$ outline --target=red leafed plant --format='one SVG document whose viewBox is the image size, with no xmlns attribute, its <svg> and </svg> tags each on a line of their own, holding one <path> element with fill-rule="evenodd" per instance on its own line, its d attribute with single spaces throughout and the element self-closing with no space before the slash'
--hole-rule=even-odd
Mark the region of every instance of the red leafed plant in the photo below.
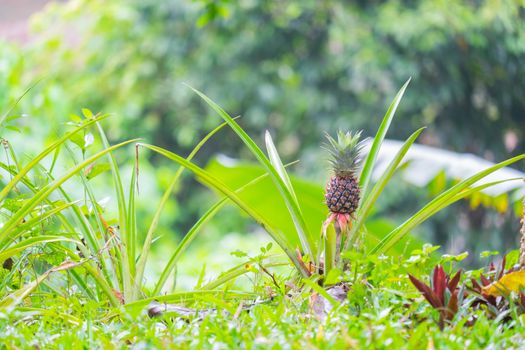
<svg viewBox="0 0 525 350">
<path fill-rule="evenodd" d="M 439 326 L 442 330 L 446 321 L 451 321 L 458 311 L 459 301 L 463 299 L 463 294 L 458 287 L 461 275 L 461 270 L 456 273 L 452 278 L 446 273 L 441 265 L 437 265 L 434 269 L 430 281 L 430 285 L 426 284 L 409 273 L 409 278 L 413 285 L 418 289 L 433 308 L 439 311 Z"/>
<path fill-rule="evenodd" d="M 488 267 L 487 274 L 480 274 L 479 281 L 473 278 L 471 278 L 472 287 L 468 289 L 478 295 L 472 306 L 486 305 L 493 316 L 497 316 L 500 312 L 508 306 L 505 297 L 490 295 L 485 292 L 485 288 L 499 280 L 507 273 L 512 272 L 512 269 L 506 272 L 505 270 L 506 258 L 505 256 L 499 265 L 495 265 L 492 261 Z"/>
</svg>

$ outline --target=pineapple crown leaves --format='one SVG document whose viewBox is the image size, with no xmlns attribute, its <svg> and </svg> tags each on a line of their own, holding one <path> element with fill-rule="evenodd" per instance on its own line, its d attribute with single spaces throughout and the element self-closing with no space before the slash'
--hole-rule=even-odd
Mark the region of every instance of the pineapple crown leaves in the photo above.
<svg viewBox="0 0 525 350">
<path fill-rule="evenodd" d="M 328 142 L 324 143 L 324 148 L 328 151 L 330 156 L 329 161 L 335 174 L 339 176 L 349 176 L 355 174 L 360 164 L 360 155 L 367 139 L 360 141 L 362 130 L 354 133 L 350 132 L 344 132 L 340 130 L 337 133 L 337 140 L 333 138 L 327 133 L 325 135 Z"/>
</svg>

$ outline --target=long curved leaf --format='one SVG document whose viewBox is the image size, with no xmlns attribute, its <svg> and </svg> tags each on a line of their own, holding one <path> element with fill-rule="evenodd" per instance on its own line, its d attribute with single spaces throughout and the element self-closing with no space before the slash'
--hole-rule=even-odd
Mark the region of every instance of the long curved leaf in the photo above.
<svg viewBox="0 0 525 350">
<path fill-rule="evenodd" d="M 189 245 L 195 238 L 197 233 L 199 232 L 203 225 L 207 223 L 220 209 L 222 209 L 227 202 L 227 198 L 226 198 L 216 203 L 205 213 L 198 220 L 187 233 L 182 240 L 177 246 L 162 272 L 157 282 L 152 295 L 158 295 L 162 289 L 170 274 L 175 267 L 176 264 L 182 254 Z"/>
<path fill-rule="evenodd" d="M 458 194 L 479 180 L 501 168 L 516 162 L 525 158 L 525 153 L 497 164 L 474 175 L 458 183 L 435 198 L 403 223 L 387 235 L 371 250 L 370 254 L 377 254 L 384 253 L 390 248 L 413 228 L 418 225 L 432 215 L 447 206 L 459 199 Z"/>
<path fill-rule="evenodd" d="M 499 180 L 487 183 L 481 185 L 466 189 L 457 193 L 454 197 L 450 199 L 449 205 L 454 203 L 460 200 L 468 197 L 475 193 L 479 192 L 489 187 L 512 181 L 523 181 L 523 178 L 510 178 L 512 179 Z M 421 222 L 427 219 L 431 216 L 435 214 L 438 210 L 428 213 L 423 217 Z"/>
<path fill-rule="evenodd" d="M 27 297 L 52 273 L 60 271 L 69 270 L 78 266 L 85 262 L 81 262 L 65 261 L 63 263 L 48 270 L 39 276 L 34 280 L 28 283 L 21 288 L 15 291 L 3 298 L 0 302 L 0 309 L 10 310 L 21 302 L 25 298 Z"/>
<path fill-rule="evenodd" d="M 357 232 L 359 232 L 375 202 L 397 169 L 399 165 L 410 148 L 420 134 L 425 128 L 420 128 L 409 137 L 392 160 L 385 171 L 378 180 L 372 189 L 371 192 L 364 197 L 356 215 L 356 221 L 352 228 L 349 238 L 345 243 L 344 250 L 348 250 L 353 242 Z"/>
<path fill-rule="evenodd" d="M 299 205 L 299 203 L 293 187 L 287 172 L 282 162 L 269 132 L 267 130 L 265 136 L 265 140 L 270 162 L 276 170 L 291 198 L 295 207 L 291 209 L 289 202 L 285 201 L 289 210 L 301 243 L 302 247 L 314 247 L 310 237 L 303 229 L 303 224 L 305 228 L 307 223 L 299 221 L 299 218 L 304 218 L 303 214 Z M 313 253 L 312 249 L 305 249 L 309 253 Z M 292 214 L 293 211 L 297 212 L 297 216 Z"/>
<path fill-rule="evenodd" d="M 117 250 L 117 254 L 115 254 L 119 260 L 117 266 L 121 271 L 123 286 L 123 292 L 125 300 L 132 300 L 135 296 L 135 271 L 135 246 L 132 242 L 134 239 L 133 234 L 133 230 L 128 227 L 128 222 L 127 202 L 124 194 L 124 190 L 117 162 L 111 151 L 107 153 L 114 184 L 115 193 L 117 198 L 119 228 L 120 236 L 124 249 Z M 108 149 L 110 145 L 105 133 L 100 123 L 97 122 L 96 125 L 98 129 L 104 148 Z"/>
<path fill-rule="evenodd" d="M 45 211 L 40 215 L 28 220 L 23 224 L 19 225 L 10 237 L 12 241 L 18 238 L 20 235 L 29 230 L 33 227 L 43 222 L 47 219 L 60 212 L 74 205 L 76 203 L 66 203 L 61 205 L 57 206 L 50 210 Z"/>
<path fill-rule="evenodd" d="M 4 225 L 0 230 L 0 248 L 5 247 L 6 242 L 9 237 L 9 233 L 18 225 L 22 222 L 22 219 L 44 199 L 48 197 L 51 193 L 59 187 L 65 182 L 88 165 L 110 152 L 127 144 L 138 141 L 138 139 L 133 139 L 118 144 L 105 149 L 97 153 L 71 169 L 64 175 L 53 182 L 45 186 L 23 205 Z"/>
<path fill-rule="evenodd" d="M 308 276 L 309 272 L 303 268 L 289 243 L 286 240 L 283 235 L 272 228 L 267 221 L 251 208 L 227 186 L 208 172 L 183 158 L 162 148 L 147 144 L 141 143 L 138 144 L 156 152 L 174 161 L 183 166 L 198 176 L 203 183 L 207 186 L 221 192 L 240 208 L 244 211 L 266 230 L 278 245 L 282 248 L 301 274 Z"/>
<path fill-rule="evenodd" d="M 22 241 L 12 246 L 11 247 L 0 252 L 0 261 L 3 261 L 8 258 L 13 256 L 26 249 L 41 243 L 61 242 L 59 241 L 68 242 L 74 242 L 78 243 L 78 241 L 61 236 L 46 235 L 44 236 L 38 236 L 29 238 Z"/>
<path fill-rule="evenodd" d="M 73 215 L 72 219 L 76 219 L 76 224 L 79 225 L 75 228 L 71 220 L 64 216 L 61 211 L 57 211 L 55 214 L 68 231 L 73 233 L 80 239 L 81 236 L 85 238 L 88 245 L 93 252 L 98 252 L 102 247 L 97 240 L 95 231 L 91 226 L 86 217 L 82 214 L 81 209 L 76 205 L 71 206 Z M 21 181 L 32 193 L 36 194 L 38 191 L 36 187 L 29 181 L 28 177 L 23 177 Z M 61 194 L 66 202 L 71 203 L 73 202 L 67 192 L 60 185 L 57 189 Z M 100 260 L 102 270 L 105 275 L 105 281 L 111 281 L 108 272 L 105 259 Z M 8 167 L 4 164 L 0 163 L 0 167 L 16 176 L 14 169 Z M 49 172 L 44 169 L 41 171 L 52 181 L 56 181 Z M 84 182 L 85 189 L 88 194 L 92 195 L 88 182 Z M 48 197 L 43 200 L 48 206 L 53 206 L 53 203 Z M 82 172 L 79 172 L 80 177 L 83 181 L 85 177 Z M 10 236 L 17 236 L 16 232 Z M 87 252 L 82 252 L 88 256 Z M 75 275 L 74 270 L 71 274 Z M 98 210 L 95 205 L 95 210 Z M 99 219 L 97 215 L 97 222 Z M 90 197 L 94 198 L 94 195 Z"/>
<path fill-rule="evenodd" d="M 199 288 L 199 290 L 213 290 L 239 277 L 252 271 L 252 270 L 246 268 L 247 262 L 242 264 L 238 265 L 231 269 L 223 273 L 214 280 Z M 289 263 L 285 262 L 272 262 L 264 264 L 265 268 L 279 267 L 284 266 L 289 266 Z"/>
<path fill-rule="evenodd" d="M 367 156 L 360 174 L 360 178 L 359 179 L 361 191 L 363 193 L 363 197 L 367 195 L 368 188 L 372 173 L 379 150 L 388 130 L 398 106 L 411 79 L 408 79 L 398 92 L 385 115 L 374 139 L 370 150 Z"/>
<path fill-rule="evenodd" d="M 194 239 L 204 224 L 208 222 L 216 214 L 229 202 L 229 198 L 225 197 L 216 203 L 205 213 L 198 220 L 186 234 L 181 242 L 177 246 L 170 259 L 166 265 L 155 287 L 153 294 L 155 295 L 159 294 L 169 275 L 175 267 L 178 260 L 185 250 Z M 242 191 L 246 188 L 256 183 L 265 178 L 269 174 L 263 174 L 244 185 L 236 190 L 235 193 L 238 193 Z"/>
<path fill-rule="evenodd" d="M 72 137 L 73 135 L 82 130 L 107 117 L 109 115 L 103 115 L 96 118 L 88 120 L 85 123 L 74 130 L 66 134 L 58 140 L 54 142 L 38 155 L 35 157 L 22 169 L 16 175 L 0 192 L 0 202 L 5 199 L 8 194 L 15 185 L 32 169 L 44 158 L 52 152 L 63 143 Z"/>
<path fill-rule="evenodd" d="M 161 199 L 153 218 L 147 233 L 146 236 L 137 265 L 136 280 L 140 282 L 142 280 L 150 249 L 153 239 L 153 235 L 158 225 L 160 218 L 162 212 L 177 183 L 185 168 L 181 166 L 174 175 L 171 182 L 165 191 Z M 228 124 L 222 123 L 210 132 L 195 146 L 186 159 L 187 161 L 191 161 L 196 154 L 209 139 L 225 126 Z M 158 282 L 155 290 L 157 290 L 159 284 Z M 156 295 L 159 292 L 155 292 Z"/>
<path fill-rule="evenodd" d="M 189 87 L 196 93 L 214 110 L 226 121 L 270 175 L 273 182 L 274 182 L 286 204 L 289 212 L 293 220 L 302 244 L 304 244 L 303 249 L 312 259 L 315 257 L 313 249 L 314 245 L 312 242 L 312 238 L 309 232 L 304 218 L 301 213 L 299 205 L 276 168 L 244 130 L 219 106 L 204 94 L 193 88 Z"/>
<path fill-rule="evenodd" d="M 43 78 L 40 78 L 28 87 L 11 105 L 7 110 L 0 118 L 0 131 L 1 131 L 4 125 L 3 125 L 5 121 L 9 115 L 14 109 L 26 94 L 31 90 L 37 85 L 39 84 L 42 79 Z"/>
</svg>

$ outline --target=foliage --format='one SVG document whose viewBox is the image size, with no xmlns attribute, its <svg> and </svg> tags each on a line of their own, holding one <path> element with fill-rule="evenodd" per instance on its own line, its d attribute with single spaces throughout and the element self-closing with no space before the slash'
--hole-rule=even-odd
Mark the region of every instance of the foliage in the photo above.
<svg viewBox="0 0 525 350">
<path fill-rule="evenodd" d="M 0 248 L 4 259 L 12 259 L 16 254 L 39 244 L 63 241 L 71 243 L 55 244 L 53 248 L 64 261 L 55 268 L 49 269 L 34 281 L 5 297 L 3 306 L 10 308 L 17 305 L 53 272 L 82 267 L 89 279 L 83 279 L 75 272 L 75 283 L 90 298 L 98 300 L 105 297 L 111 305 L 130 304 L 159 295 L 182 254 L 199 231 L 229 200 L 247 214 L 267 232 L 302 277 L 304 283 L 310 284 L 319 277 L 319 283 L 329 284 L 348 280 L 352 261 L 340 256 L 341 250 L 334 251 L 333 235 L 326 231 L 329 227 L 325 223 L 320 241 L 309 229 L 313 226 L 320 230 L 320 222 L 310 222 L 304 214 L 299 199 L 302 194 L 296 191 L 275 147 L 270 134 L 266 134 L 267 157 L 248 134 L 220 107 L 199 91 L 195 90 L 219 115 L 225 123 L 211 131 L 194 149 L 186 159 L 162 148 L 142 142 L 136 144 L 136 164 L 132 171 L 127 199 L 118 163 L 111 151 L 137 140 L 126 141 L 111 147 L 99 122 L 107 117 L 94 115 L 87 109 L 83 110 L 84 120 L 75 117 L 74 129 L 51 144 L 24 166 L 19 162 L 9 143 L 5 141 L 15 165 L 3 164 L 3 168 L 12 176 L 0 193 L 5 218 L 0 231 Z M 144 273 L 161 213 L 184 168 L 192 172 L 204 185 L 221 193 L 225 196 L 207 211 L 188 232 L 166 264 L 152 292 L 144 284 Z M 209 139 L 225 125 L 229 125 L 258 160 L 264 171 L 262 175 L 233 190 L 213 174 L 191 162 L 192 158 Z M 355 243 L 357 237 L 368 237 L 365 224 L 373 204 L 401 162 L 403 157 L 422 129 L 415 132 L 407 141 L 376 183 L 370 183 L 370 176 L 378 151 L 391 123 L 396 109 L 407 86 L 408 81 L 397 95 L 386 114 L 363 165 L 360 178 L 363 194 L 355 225 L 343 234 L 344 251 L 360 248 Z M 136 198 L 139 187 L 139 151 L 141 147 L 152 150 L 178 163 L 181 167 L 166 190 L 140 248 L 137 227 Z M 468 188 L 489 173 L 525 157 L 519 156 L 482 171 L 446 190 L 413 216 L 385 236 L 369 251 L 373 254 L 386 252 L 413 228 L 453 202 L 501 181 Z M 283 201 L 294 230 L 284 232 L 271 217 L 259 212 L 238 194 L 267 176 L 273 183 L 274 200 Z M 117 203 L 115 225 L 108 224 L 102 207 L 96 197 L 89 180 L 106 171 L 110 171 Z M 73 161 L 73 166 L 62 175 L 53 175 L 60 148 L 66 148 Z M 241 266 L 198 290 L 212 290 L 250 271 Z M 84 200 L 76 200 L 62 186 L 73 177 L 79 177 L 84 193 Z M 61 220 L 53 234 L 34 236 L 43 220 L 56 216 Z M 47 183 L 41 187 L 34 183 L 26 175 L 40 170 L 46 177 Z M 87 149 L 96 139 L 90 131 L 91 126 L 97 131 L 102 150 L 90 155 Z M 69 143 L 76 145 L 81 151 L 82 159 L 77 161 Z M 20 182 L 24 187 L 24 191 L 33 192 L 32 197 L 18 196 Z M 54 158 L 49 168 L 41 162 L 52 153 Z M 101 157 L 107 157 L 108 163 L 97 164 Z M 50 196 L 58 193 L 60 200 L 51 201 Z M 259 262 L 258 267 L 272 276 L 263 265 Z M 98 296 L 91 289 L 92 282 L 97 288 Z M 300 250 L 295 250 L 296 242 L 300 243 Z M 286 212 L 278 212 L 275 216 L 281 217 Z M 84 137 L 78 137 L 82 130 Z"/>
<path fill-rule="evenodd" d="M 415 4 L 399 1 L 349 4 L 343 1 L 287 1 L 283 4 L 263 1 L 184 1 L 115 1 L 111 2 L 77 0 L 52 5 L 34 21 L 34 30 L 40 34 L 38 42 L 24 50 L 25 60 L 15 60 L 16 52 L 6 55 L 10 87 L 27 85 L 38 73 L 47 76 L 49 82 L 24 104 L 36 114 L 67 115 L 80 105 L 96 110 L 116 112 L 126 118 L 113 121 L 110 135 L 119 138 L 141 133 L 160 145 L 174 144 L 187 149 L 214 124 L 214 120 L 179 83 L 187 82 L 194 86 L 206 86 L 207 93 L 228 106 L 231 111 L 245 114 L 245 129 L 252 135 L 263 126 L 280 130 L 284 136 L 277 146 L 289 156 L 318 147 L 321 129 L 333 132 L 337 128 L 365 129 L 369 133 L 376 127 L 370 116 L 380 115 L 382 106 L 409 74 L 414 77 L 414 93 L 405 102 L 404 122 L 392 129 L 394 138 L 406 137 L 407 124 L 413 128 L 423 123 L 430 127 L 425 141 L 480 153 L 488 150 L 502 156 L 508 154 L 503 143 L 504 134 L 512 130 L 520 140 L 519 127 L 524 108 L 521 97 L 524 86 L 515 80 L 524 65 L 523 4 L 516 2 L 455 2 L 452 10 L 447 2 L 426 0 Z M 524 151 L 520 143 L 512 152 Z M 206 27 L 194 26 L 197 21 Z M 74 32 L 73 38 L 63 35 Z"/>
<path fill-rule="evenodd" d="M 281 4 L 260 1 L 134 2 L 75 1 L 51 6 L 36 25 L 51 29 L 24 61 L 16 48 L 4 45 L 0 74 L 7 77 L 0 89 L 8 89 L 40 72 L 35 62 L 44 57 L 44 67 L 52 67 L 47 83 L 36 86 L 21 104 L 21 110 L 66 117 L 78 104 L 105 110 L 114 108 L 130 117 L 123 121 L 82 109 L 82 116 L 71 116 L 67 124 L 56 121 L 65 132 L 46 141 L 33 157 L 22 155 L 26 149 L 9 139 L 10 132 L 24 132 L 24 122 L 11 107 L 0 118 L 1 143 L 6 155 L 0 163 L 0 278 L 0 337 L 12 347 L 138 347 L 227 348 L 310 347 L 330 348 L 375 347 L 418 348 L 453 347 L 460 341 L 472 347 L 510 348 L 519 346 L 524 325 L 523 271 L 489 267 L 486 273 L 467 271 L 472 287 L 464 291 L 459 272 L 452 276 L 434 262 L 450 265 L 450 270 L 469 253 L 439 258 L 430 244 L 414 250 L 404 241 L 413 230 L 446 207 L 501 181 L 476 186 L 478 180 L 525 157 L 519 154 L 439 191 L 433 199 L 400 224 L 377 231 L 376 203 L 422 130 L 412 133 L 378 179 L 372 182 L 378 152 L 390 128 L 404 131 L 408 123 L 391 123 L 408 83 L 397 93 L 375 135 L 360 174 L 361 202 L 352 225 L 344 233 L 343 250 L 336 249 L 337 226 L 322 225 L 323 213 L 319 188 L 291 175 L 282 159 L 309 149 L 319 128 L 352 115 L 355 124 L 371 129 L 370 110 L 376 112 L 394 82 L 410 68 L 417 72 L 416 79 L 429 72 L 461 77 L 461 85 L 456 85 L 429 101 L 424 88 L 418 89 L 417 99 L 409 99 L 409 113 L 422 112 L 430 121 L 453 108 L 470 118 L 482 112 L 481 127 L 499 126 L 502 112 L 520 110 L 521 103 L 495 93 L 504 102 L 480 98 L 492 83 L 475 77 L 463 60 L 495 43 L 519 62 L 522 57 L 521 34 L 498 24 L 518 21 L 521 4 L 456 3 L 452 15 L 446 3 L 427 1 L 402 7 L 403 2 L 363 3 L 292 1 Z M 177 287 L 178 264 L 192 243 L 214 217 L 232 203 L 272 238 L 254 255 L 236 249 L 231 254 L 242 262 L 209 279 L 203 266 L 195 286 L 188 292 Z M 179 187 L 185 169 L 192 173 L 198 181 L 221 196 L 217 202 L 195 200 L 202 214 L 169 254 L 159 259 L 153 252 L 172 193 Z M 194 157 L 209 142 L 234 150 L 230 138 L 211 138 L 227 125 L 246 147 L 239 153 L 252 155 L 259 163 L 249 172 L 228 177 L 224 169 L 199 166 Z M 143 169 L 160 158 L 143 156 L 145 148 L 179 165 L 166 184 L 164 193 L 157 205 L 150 196 L 140 197 Z M 200 85 L 204 75 L 211 91 L 232 108 L 249 112 L 244 127 L 202 92 L 179 94 L 173 84 L 183 77 Z M 264 134 L 265 152 L 251 135 L 260 128 L 264 114 L 270 114 L 269 127 L 288 133 L 276 145 L 269 131 Z M 451 56 L 454 66 L 425 67 L 442 62 L 442 49 L 450 49 L 450 36 L 460 49 Z M 117 151 L 135 142 L 134 167 L 123 167 L 127 158 Z M 193 101 L 198 94 L 225 123 L 215 127 L 216 119 Z M 100 195 L 99 181 L 110 185 L 113 202 L 109 209 Z M 177 140 L 177 151 L 189 149 L 198 137 L 203 137 L 186 158 L 163 147 Z M 111 144 L 108 139 L 119 139 L 140 130 L 152 142 L 134 139 Z M 19 102 L 16 89 L 0 96 L 0 106 Z M 141 199 L 154 208 L 152 218 L 138 214 Z M 72 38 L 61 37 L 60 24 L 79 23 L 71 28 Z M 413 276 L 427 273 L 434 267 L 430 286 Z M 146 279 L 151 262 L 161 265 L 159 274 Z M 41 134 L 48 134 L 54 125 L 42 122 Z M 342 51 L 355 53 L 348 62 L 339 58 Z M 408 26 L 387 19 L 398 17 L 415 24 Z M 489 35 L 513 32 L 502 41 Z M 474 100 L 474 110 L 458 98 Z M 108 138 L 101 122 L 111 124 Z M 207 27 L 206 31 L 195 30 L 193 23 Z M 356 101 L 362 102 L 358 110 L 349 110 Z M 412 57 L 411 65 L 397 56 Z M 509 10 L 494 15 L 491 8 Z M 253 70 L 254 61 L 260 63 L 261 69 Z M 346 28 L 356 36 L 348 39 Z M 88 67 L 75 72 L 71 67 Z M 465 132 L 463 125 L 453 132 Z M 387 67 L 392 74 L 381 75 Z M 371 37 L 366 29 L 378 32 Z M 362 38 L 365 46 L 355 46 Z"/>
<path fill-rule="evenodd" d="M 421 281 L 409 274 L 410 281 L 423 295 L 428 302 L 439 312 L 439 322 L 440 328 L 443 328 L 446 321 L 451 321 L 458 311 L 459 306 L 461 305 L 464 297 L 464 289 L 458 287 L 461 275 L 461 270 L 459 271 L 452 277 L 446 274 L 442 266 L 438 265 L 434 268 L 430 281 L 430 286 Z"/>
<path fill-rule="evenodd" d="M 466 314 L 461 310 L 442 332 L 430 316 L 433 310 L 410 285 L 402 273 L 409 271 L 415 272 L 413 263 L 395 258 L 380 259 L 376 257 L 359 258 L 359 268 L 356 281 L 344 304 L 331 312 L 325 320 L 319 320 L 311 314 L 307 300 L 278 294 L 271 299 L 255 305 L 247 301 L 241 302 L 248 309 L 243 312 L 240 299 L 220 299 L 223 295 L 218 292 L 213 300 L 186 301 L 187 308 L 199 311 L 184 317 L 174 312 L 153 318 L 144 313 L 124 314 L 117 319 L 104 317 L 97 302 L 90 301 L 82 303 L 75 295 L 46 295 L 48 307 L 42 308 L 36 305 L 24 306 L 4 315 L 0 322 L 0 334 L 4 342 L 21 348 L 37 345 L 42 348 L 67 347 L 103 347 L 107 348 L 144 347 L 155 349 L 175 348 L 253 348 L 257 349 L 276 348 L 298 348 L 312 347 L 341 349 L 390 346 L 402 349 L 455 348 L 459 342 L 473 348 L 512 348 L 521 346 L 521 334 L 524 330 L 522 318 L 511 313 L 512 322 L 503 322 L 489 318 L 482 312 L 476 312 L 477 320 L 473 326 L 469 326 L 470 314 Z M 430 271 L 432 262 L 420 264 L 418 271 Z M 375 264 L 375 269 L 366 269 L 371 258 Z M 43 299 L 36 296 L 31 301 L 37 303 Z M 365 278 L 361 273 L 368 271 Z"/>
<path fill-rule="evenodd" d="M 287 0 L 284 4 L 264 1 L 127 1 L 76 0 L 51 5 L 32 22 L 38 39 L 26 46 L 2 45 L 0 59 L 0 110 L 20 95 L 24 87 L 43 77 L 46 81 L 21 103 L 20 113 L 29 114 L 40 129 L 38 138 L 49 134 L 80 106 L 118 114 L 120 118 L 111 118 L 106 127 L 110 138 L 116 140 L 138 136 L 183 155 L 215 125 L 215 119 L 181 83 L 205 88 L 208 94 L 226 106 L 233 115 L 243 113 L 242 127 L 259 143 L 263 141 L 262 128 L 269 128 L 283 159 L 302 158 L 302 165 L 298 171 L 317 180 L 325 175 L 318 165 L 321 131 L 333 132 L 337 129 L 364 129 L 370 135 L 384 106 L 407 76 L 413 76 L 413 92 L 404 102 L 402 119 L 391 127 L 390 137 L 405 139 L 408 131 L 425 124 L 429 127 L 419 142 L 481 154 L 493 160 L 524 151 L 521 131 L 524 86 L 515 80 L 524 67 L 523 4 L 516 2 L 455 2 L 452 10 L 447 2 L 427 0 L 414 3 L 402 1 L 348 3 L 340 0 L 324 2 Z M 188 199 L 173 218 L 165 218 L 175 231 L 185 231 L 202 212 L 199 203 L 203 195 L 188 191 L 189 186 L 179 186 L 173 190 Z M 486 240 L 498 229 L 490 229 L 503 221 L 481 209 L 458 206 L 474 227 L 470 230 L 462 229 L 473 245 L 478 242 L 471 231 L 482 230 Z M 244 159 L 249 152 L 227 137 L 212 139 L 210 147 L 201 150 L 205 154 L 217 148 Z M 450 239 L 453 219 L 442 214 L 443 219 L 432 223 L 435 241 L 443 243 Z M 478 216 L 492 224 L 488 229 L 473 223 Z M 495 249 L 509 249 L 499 243 L 493 242 Z M 153 214 L 139 207 L 139 213 Z"/>
<path fill-rule="evenodd" d="M 412 275 L 408 274 L 410 281 L 423 296 L 430 305 L 437 311 L 439 316 L 438 323 L 441 330 L 448 324 L 454 323 L 462 315 L 468 315 L 468 321 L 464 324 L 470 327 L 475 326 L 482 312 L 483 317 L 495 320 L 495 322 L 512 322 L 513 316 L 522 315 L 525 311 L 525 296 L 523 292 L 523 276 L 524 270 L 520 270 L 518 265 L 506 268 L 507 257 L 503 257 L 499 264 L 491 262 L 483 272 L 477 271 L 467 271 L 470 276 L 470 286 L 460 282 L 461 270 L 457 271 L 452 278 L 441 265 L 437 265 L 430 276 L 430 285 L 426 284 Z"/>
</svg>

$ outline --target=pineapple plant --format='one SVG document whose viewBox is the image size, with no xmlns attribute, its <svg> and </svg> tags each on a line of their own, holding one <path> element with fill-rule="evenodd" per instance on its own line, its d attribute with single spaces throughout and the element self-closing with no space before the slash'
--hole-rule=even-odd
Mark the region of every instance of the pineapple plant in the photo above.
<svg viewBox="0 0 525 350">
<path fill-rule="evenodd" d="M 326 134 L 327 142 L 325 146 L 330 156 L 329 160 L 333 174 L 326 187 L 325 194 L 325 202 L 330 212 L 326 225 L 335 220 L 339 224 L 339 229 L 344 230 L 351 218 L 353 218 L 359 204 L 360 198 L 360 190 L 357 172 L 360 161 L 360 156 L 364 143 L 360 140 L 361 132 L 352 133 L 339 131 L 337 134 L 337 140 Z"/>
<path fill-rule="evenodd" d="M 359 206 L 360 198 L 360 191 L 358 175 L 357 176 L 360 160 L 360 154 L 364 145 L 363 141 L 360 142 L 361 132 L 352 133 L 339 131 L 337 134 L 337 140 L 326 134 L 327 142 L 324 147 L 328 152 L 330 156 L 329 160 L 333 173 L 326 187 L 325 194 L 325 201 L 330 213 L 322 228 L 325 245 L 324 261 L 319 261 L 319 271 L 326 270 L 327 274 L 332 267 L 338 264 L 340 260 L 342 237 L 348 233 L 349 224 Z M 334 222 L 335 231 L 335 237 L 328 232 L 329 225 Z"/>
</svg>

